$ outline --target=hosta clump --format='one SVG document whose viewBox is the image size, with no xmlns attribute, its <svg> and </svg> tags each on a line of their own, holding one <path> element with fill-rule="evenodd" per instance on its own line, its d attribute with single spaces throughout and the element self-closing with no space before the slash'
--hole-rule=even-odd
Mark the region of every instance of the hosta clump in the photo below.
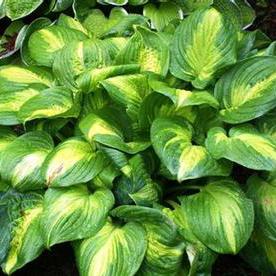
<svg viewBox="0 0 276 276">
<path fill-rule="evenodd" d="M 103 275 L 117 276 L 146 275 L 210 275 L 217 259 L 222 254 L 238 254 L 261 273 L 276 273 L 276 73 L 275 44 L 258 31 L 249 32 L 243 29 L 254 19 L 254 13 L 246 1 L 161 1 L 77 1 L 51 1 L 50 5 L 37 1 L 27 1 L 19 8 L 13 0 L 0 2 L 0 17 L 7 16 L 14 20 L 26 16 L 27 25 L 20 21 L 14 21 L 7 29 L 1 40 L 0 93 L 0 263 L 4 273 L 10 274 L 22 267 L 56 244 L 70 242 L 74 250 L 80 275 L 94 276 Z M 27 20 L 32 12 L 46 14 L 30 22 Z M 15 39 L 10 50 L 6 47 L 13 34 Z M 108 4 L 117 6 L 126 5 L 127 9 L 119 7 L 111 8 Z"/>
</svg>

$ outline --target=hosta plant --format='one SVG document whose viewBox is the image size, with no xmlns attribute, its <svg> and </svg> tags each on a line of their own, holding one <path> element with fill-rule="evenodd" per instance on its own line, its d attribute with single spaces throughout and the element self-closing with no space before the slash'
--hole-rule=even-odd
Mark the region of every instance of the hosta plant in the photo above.
<svg viewBox="0 0 276 276">
<path fill-rule="evenodd" d="M 11 274 L 57 244 L 66 242 L 72 245 L 80 276 L 183 275 L 211 275 L 217 258 L 224 254 L 239 255 L 257 271 L 272 274 L 276 272 L 276 66 L 275 43 L 258 30 L 246 31 L 254 18 L 254 10 L 243 0 L 185 1 L 85 1 L 29 1 L 0 0 L 0 16 L 8 23 L 6 16 L 13 20 L 1 37 L 0 65 L 0 263 L 4 273 Z"/>
</svg>

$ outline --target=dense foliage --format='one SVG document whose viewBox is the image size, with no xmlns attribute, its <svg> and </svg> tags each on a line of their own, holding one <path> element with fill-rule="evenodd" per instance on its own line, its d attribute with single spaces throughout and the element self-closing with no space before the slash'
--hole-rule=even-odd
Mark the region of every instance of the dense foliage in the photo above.
<svg viewBox="0 0 276 276">
<path fill-rule="evenodd" d="M 162 1 L 128 0 L 75 0 L 48 1 L 36 0 L 1 0 L 0 15 L 2 22 L 10 22 L 0 41 L 0 261 L 4 273 L 11 274 L 36 258 L 45 250 L 58 243 L 71 242 L 81 276 L 181 275 L 209 275 L 218 254 L 238 254 L 261 273 L 276 273 L 276 59 L 275 44 L 259 30 L 249 31 L 245 29 L 254 21 L 254 11 L 245 0 Z"/>
</svg>

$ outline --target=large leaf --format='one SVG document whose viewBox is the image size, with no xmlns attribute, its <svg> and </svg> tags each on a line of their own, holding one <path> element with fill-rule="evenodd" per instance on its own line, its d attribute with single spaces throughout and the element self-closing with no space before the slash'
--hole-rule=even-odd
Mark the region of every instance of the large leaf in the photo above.
<svg viewBox="0 0 276 276">
<path fill-rule="evenodd" d="M 183 14 L 181 8 L 174 3 L 164 2 L 166 3 L 161 3 L 158 7 L 151 3 L 148 4 L 144 6 L 143 12 L 144 16 L 148 17 L 150 19 L 152 28 L 157 30 L 158 31 L 162 31 L 172 20 L 181 19 L 183 18 Z"/>
<path fill-rule="evenodd" d="M 48 248 L 53 245 L 59 243 L 86 238 L 95 234 L 105 223 L 109 211 L 112 207 L 114 203 L 114 199 L 112 193 L 108 190 L 98 190 L 91 194 L 90 193 L 86 186 L 82 185 L 66 188 L 51 188 L 46 190 L 41 221 L 42 232 L 45 244 Z"/>
<path fill-rule="evenodd" d="M 147 20 L 143 16 L 136 14 L 128 14 L 126 10 L 122 8 L 113 8 L 110 13 L 109 18 L 106 18 L 104 14 L 101 10 L 97 9 L 92 10 L 83 22 L 83 26 L 87 28 L 93 36 L 97 37 L 102 38 L 110 36 L 129 36 L 134 32 L 133 27 L 135 25 L 145 25 Z"/>
<path fill-rule="evenodd" d="M 197 178 L 210 175 L 229 175 L 231 166 L 227 162 L 223 161 L 217 162 L 203 146 L 193 145 L 192 140 L 193 131 L 191 125 L 186 121 L 179 117 L 171 118 L 167 118 L 157 118 L 153 123 L 151 129 L 151 140 L 155 151 L 163 163 L 173 176 L 175 176 L 180 183 L 184 180 Z"/>
<path fill-rule="evenodd" d="M 168 46 L 161 36 L 154 32 L 144 27 L 140 26 L 136 26 L 134 35 L 130 39 L 125 47 L 121 50 L 116 58 L 117 64 L 139 64 L 142 71 L 147 71 L 156 73 L 164 76 L 167 74 L 169 65 L 169 51 Z"/>
<path fill-rule="evenodd" d="M 164 82 L 160 81 L 156 79 L 150 79 L 149 83 L 151 87 L 154 91 L 166 96 L 170 98 L 177 108 L 183 107 L 187 106 L 200 105 L 204 104 L 209 105 L 217 109 L 219 105 L 217 101 L 212 95 L 210 92 L 206 91 L 190 91 L 183 89 L 179 89 L 170 87 L 169 85 Z"/>
<path fill-rule="evenodd" d="M 0 254 L 0 262 L 4 272 L 8 274 L 12 273 L 37 257 L 42 251 L 44 249 L 43 242 L 40 231 L 40 219 L 42 211 L 42 196 L 34 193 L 24 194 L 20 194 L 12 192 L 0 193 L 0 204 L 1 234 L 0 242 L 1 246 Z M 4 263 L 1 259 L 2 256 L 4 256 Z M 2 255 L 3 250 L 4 248 L 4 255 Z"/>
<path fill-rule="evenodd" d="M 69 90 L 65 88 L 61 87 L 54 88 L 49 88 L 42 91 L 37 95 L 33 97 L 28 100 L 21 106 L 18 114 L 18 118 L 24 123 L 28 121 L 40 118 L 47 118 L 60 117 L 64 118 L 71 117 L 77 117 L 79 113 L 77 98 L 74 99 L 73 93 Z"/>
<path fill-rule="evenodd" d="M 36 31 L 30 36 L 28 44 L 30 56 L 35 61 L 37 65 L 51 67 L 54 61 L 56 52 L 61 49 L 70 42 L 75 41 L 80 41 L 85 39 L 88 37 L 83 33 L 79 31 L 67 28 L 60 26 L 53 25 Z"/>
<path fill-rule="evenodd" d="M 148 84 L 147 77 L 141 74 L 134 74 L 132 75 L 128 75 L 118 76 L 101 81 L 101 83 L 108 93 L 113 100 L 118 103 L 124 106 L 128 115 L 129 115 L 132 120 L 138 120 L 137 115 L 138 117 L 139 110 L 144 97 L 146 97 L 150 92 L 150 88 Z"/>
<path fill-rule="evenodd" d="M 30 23 L 26 29 L 26 33 L 25 33 L 23 38 L 22 39 L 21 47 L 20 49 L 22 61 L 27 65 L 35 65 L 36 63 L 36 61 L 31 58 L 29 50 L 28 43 L 30 37 L 32 33 L 36 31 L 44 28 L 50 25 L 51 25 L 51 21 L 48 18 L 42 17 L 34 20 Z"/>
<path fill-rule="evenodd" d="M 254 268 L 259 271 L 263 273 L 274 274 L 276 270 L 276 241 L 268 238 L 260 231 L 255 231 L 247 244 L 241 252 L 242 257 Z"/>
<path fill-rule="evenodd" d="M 77 80 L 77 85 L 84 93 L 95 92 L 100 86 L 100 82 L 105 80 L 106 79 L 121 75 L 123 75 L 139 73 L 140 69 L 139 65 L 130 64 L 132 65 L 121 65 L 109 66 L 102 68 L 97 68 L 90 70 L 86 71 L 82 74 L 81 74 Z"/>
<path fill-rule="evenodd" d="M 236 62 L 236 46 L 237 36 L 230 22 L 228 22 L 220 12 L 213 8 L 201 9 L 195 12 L 183 21 L 177 29 L 175 33 L 173 42 L 171 46 L 172 59 L 170 69 L 173 75 L 183 80 L 192 82 L 193 86 L 197 88 L 202 89 L 209 85 L 220 72 L 226 67 Z"/>
<path fill-rule="evenodd" d="M 144 150 L 150 146 L 150 142 L 142 138 L 138 138 L 133 141 L 128 141 L 127 134 L 131 133 L 125 133 L 130 131 L 129 126 L 127 121 L 121 122 L 123 123 L 123 125 L 117 124 L 120 119 L 119 114 L 115 113 L 120 111 L 112 108 L 103 110 L 97 114 L 93 112 L 81 120 L 79 127 L 82 132 L 85 136 L 88 141 L 93 142 L 97 142 L 109 147 L 114 148 L 127 153 L 134 154 Z"/>
<path fill-rule="evenodd" d="M 272 138 L 276 143 L 276 109 L 270 112 L 259 118 L 258 117 L 257 124 L 258 128 L 260 131 L 261 132 L 272 137 Z"/>
<path fill-rule="evenodd" d="M 45 185 L 44 181 L 41 175 L 41 167 L 46 157 L 51 151 L 53 148 L 53 142 L 51 137 L 45 132 L 33 131 L 35 132 L 29 132 L 17 138 L 7 146 L 1 155 L 0 162 L 0 172 L 2 179 L 10 183 L 15 188 L 23 191 L 40 189 L 44 187 Z"/>
<path fill-rule="evenodd" d="M 269 182 L 262 179 L 256 176 L 251 176 L 248 181 L 248 185 L 247 196 L 253 200 L 256 218 L 256 225 L 267 237 L 276 241 L 276 223 L 275 219 L 276 213 L 276 204 L 275 200 L 276 192 L 276 187 Z"/>
<path fill-rule="evenodd" d="M 71 42 L 61 51 L 57 55 L 54 62 L 53 69 L 56 76 L 60 82 L 69 88 L 73 88 L 77 88 L 76 79 L 79 75 L 87 70 L 91 70 L 97 68 L 101 68 L 106 66 L 111 65 L 111 59 L 114 45 L 111 41 L 94 39 L 95 40 L 90 40 Z"/>
<path fill-rule="evenodd" d="M 170 275 L 175 276 L 179 275 L 185 245 L 179 238 L 176 225 L 160 210 L 152 208 L 126 205 L 124 206 L 120 206 L 112 211 L 112 215 L 127 221 L 132 221 L 141 223 L 145 228 L 147 232 L 148 245 L 145 258 L 137 275 L 143 275 L 148 276 L 152 275 L 156 276 L 161 275 Z"/>
<path fill-rule="evenodd" d="M 220 114 L 222 119 L 226 122 L 234 124 L 248 121 L 253 119 L 259 117 L 276 106 L 276 97 L 275 93 L 276 85 L 276 76 L 275 72 L 276 66 L 276 57 L 269 56 L 267 57 L 256 57 L 248 59 L 239 63 L 223 75 L 217 83 L 215 89 L 215 96 L 219 101 L 221 108 Z"/>
<path fill-rule="evenodd" d="M 43 0 L 26 0 L 22 1 L 16 0 L 5 0 L 5 8 L 7 16 L 12 20 L 15 20 L 26 16 L 33 12 L 36 9 L 43 3 Z"/>
<path fill-rule="evenodd" d="M 0 126 L 0 154 L 16 137 L 15 133 L 12 131 L 7 127 Z"/>
<path fill-rule="evenodd" d="M 5 125 L 15 125 L 20 123 L 19 119 L 17 118 L 17 114 L 20 108 L 26 101 L 40 93 L 40 91 L 49 87 L 52 86 L 53 81 L 52 76 L 49 72 L 44 69 L 37 68 L 33 67 L 25 68 L 17 66 L 11 65 L 0 67 L 0 124 Z"/>
<path fill-rule="evenodd" d="M 117 225 L 110 222 L 107 222 L 103 228 L 95 235 L 76 244 L 75 249 L 78 268 L 81 276 L 98 275 L 98 276 L 109 275 L 126 275 L 130 276 L 135 275 L 143 260 L 147 244 L 146 233 L 143 227 L 139 223 L 129 222 L 122 226 Z"/>
<path fill-rule="evenodd" d="M 48 186 L 55 187 L 69 186 L 83 182 L 87 182 L 97 175 L 104 167 L 105 164 L 104 159 L 100 152 L 96 152 L 95 145 L 92 145 L 81 138 L 71 138 L 63 142 L 56 147 L 47 157 L 43 165 L 42 169 L 42 173 L 46 182 Z"/>
<path fill-rule="evenodd" d="M 117 163 L 116 165 L 120 165 L 120 169 L 125 175 L 118 179 L 117 179 L 113 189 L 115 197 L 120 204 L 130 204 L 134 202 L 137 205 L 147 206 L 151 206 L 155 203 L 159 201 L 160 195 L 160 188 L 158 184 L 152 180 L 142 156 L 137 154 L 129 160 L 120 164 L 118 164 L 118 154 L 117 157 Z"/>
<path fill-rule="evenodd" d="M 276 146 L 275 142 L 267 136 L 259 132 L 250 124 L 233 127 L 229 130 L 228 135 L 224 129 L 219 127 L 215 127 L 209 130 L 207 138 L 205 142 L 207 148 L 215 159 L 225 158 L 251 169 L 272 171 L 276 169 Z"/>
<path fill-rule="evenodd" d="M 204 244 L 216 252 L 224 254 L 227 253 L 235 254 L 239 252 L 241 248 L 245 245 L 249 238 L 253 229 L 254 217 L 254 213 L 252 201 L 247 198 L 236 182 L 228 180 L 218 180 L 209 183 L 209 184 L 201 188 L 200 192 L 196 194 L 188 196 L 184 196 L 180 198 L 181 206 L 186 213 L 188 224 L 193 234 Z"/>
</svg>

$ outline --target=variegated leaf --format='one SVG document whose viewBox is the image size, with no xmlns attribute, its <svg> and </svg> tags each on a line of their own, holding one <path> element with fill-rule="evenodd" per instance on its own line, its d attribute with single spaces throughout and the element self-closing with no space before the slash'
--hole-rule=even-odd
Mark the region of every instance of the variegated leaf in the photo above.
<svg viewBox="0 0 276 276">
<path fill-rule="evenodd" d="M 76 242 L 75 248 L 77 263 L 79 271 L 81 276 L 98 275 L 98 276 L 111 275 L 126 275 L 130 276 L 135 275 L 143 260 L 147 245 L 146 234 L 145 230 L 140 224 L 132 222 L 127 223 L 121 226 L 111 222 L 107 222 L 103 228 L 95 235 L 80 242 Z"/>
<path fill-rule="evenodd" d="M 226 253 L 235 254 L 239 252 L 241 248 L 245 245 L 249 238 L 253 229 L 254 217 L 254 213 L 252 201 L 248 199 L 238 185 L 238 184 L 230 180 L 218 180 L 209 183 L 200 189 L 200 192 L 189 196 L 183 196 L 180 198 L 181 206 L 186 214 L 188 224 L 193 234 L 205 245 L 216 252 L 224 254 Z"/>
<path fill-rule="evenodd" d="M 276 68 L 276 57 L 269 56 L 267 57 L 256 57 L 245 60 L 236 65 L 222 76 L 215 86 L 215 96 L 219 102 L 221 108 L 220 115 L 223 121 L 234 124 L 245 122 L 261 116 L 276 106 L 276 95 L 275 91 L 276 87 L 276 76 L 275 72 Z"/>
<path fill-rule="evenodd" d="M 48 186 L 53 187 L 58 187 L 69 186 L 90 181 L 94 177 L 103 169 L 105 165 L 105 161 L 103 156 L 100 152 L 96 152 L 95 145 L 88 143 L 84 139 L 75 137 L 67 140 L 58 145 L 47 157 L 43 165 L 42 169 L 42 173 L 46 182 Z"/>
<path fill-rule="evenodd" d="M 219 11 L 214 8 L 210 8 L 206 9 L 200 9 L 196 11 L 183 21 L 177 29 L 174 35 L 174 39 L 171 48 L 172 57 L 170 69 L 173 75 L 183 80 L 192 82 L 193 86 L 197 88 L 202 89 L 209 85 L 220 73 L 224 69 L 228 66 L 236 62 L 236 53 L 237 35 L 232 25 Z"/>
<path fill-rule="evenodd" d="M 79 184 L 81 185 L 65 188 L 49 188 L 45 194 L 43 206 L 43 211 L 41 219 L 41 227 L 45 246 L 48 248 L 53 245 L 59 243 L 86 238 L 93 235 L 102 228 L 106 221 L 108 214 L 114 203 L 114 199 L 110 190 L 98 190 L 91 194 L 86 186 Z"/>
<path fill-rule="evenodd" d="M 213 157 L 217 159 L 225 158 L 237 163 L 245 167 L 257 170 L 264 170 L 271 171 L 276 170 L 276 143 L 267 136 L 259 132 L 250 124 L 233 127 L 229 130 L 228 134 L 223 128 L 215 127 L 209 130 L 207 138 L 205 142 L 206 147 Z"/>
<path fill-rule="evenodd" d="M 180 182 L 184 180 L 197 178 L 210 175 L 229 175 L 231 167 L 227 162 L 223 161 L 217 162 L 203 146 L 195 145 L 192 144 L 192 140 L 193 130 L 190 124 L 186 121 L 179 117 L 169 118 L 164 117 L 162 118 L 157 118 L 153 123 L 151 129 L 151 140 L 155 151 L 163 163 L 173 176 Z"/>
<path fill-rule="evenodd" d="M 46 132 L 35 131 L 33 132 L 29 132 L 17 138 L 7 146 L 1 154 L 0 163 L 0 172 L 2 179 L 8 182 L 15 188 L 21 191 L 35 190 L 43 188 L 46 185 L 41 175 L 41 167 L 46 157 L 51 151 L 54 145 L 52 139 Z"/>
</svg>

